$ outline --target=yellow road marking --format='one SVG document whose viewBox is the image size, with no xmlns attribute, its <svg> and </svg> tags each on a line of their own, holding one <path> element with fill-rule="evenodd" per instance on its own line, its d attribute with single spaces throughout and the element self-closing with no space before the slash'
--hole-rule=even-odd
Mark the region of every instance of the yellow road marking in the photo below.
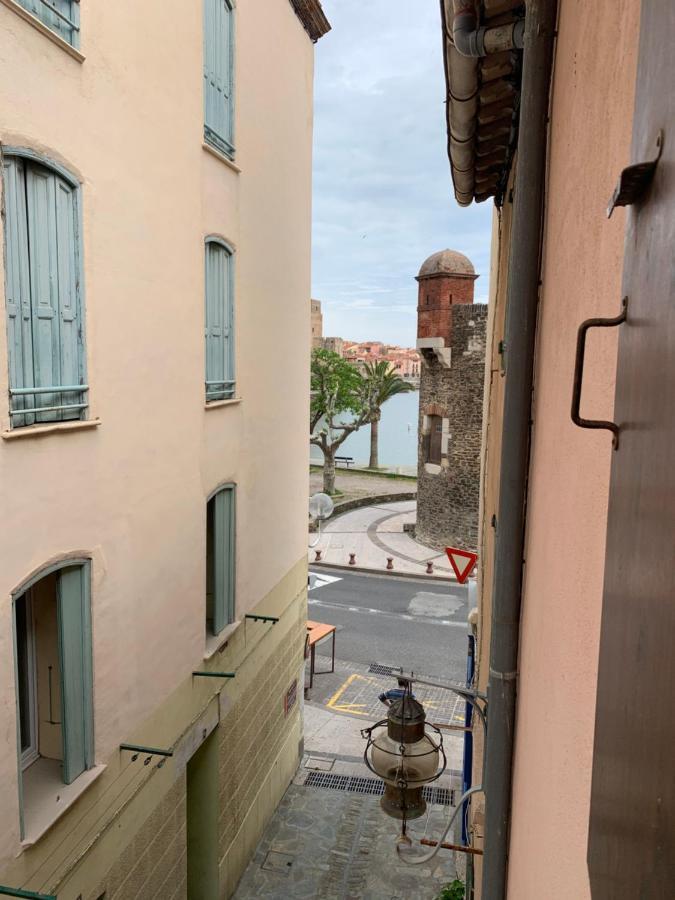
<svg viewBox="0 0 675 900">
<path fill-rule="evenodd" d="M 367 713 L 361 712 L 357 712 L 357 708 L 364 708 L 367 704 L 353 704 L 347 703 L 339 704 L 338 702 L 342 696 L 354 681 L 360 680 L 370 684 L 371 680 L 357 673 L 352 673 L 341 686 L 327 702 L 326 706 L 337 711 L 348 711 L 358 715 L 367 715 Z"/>
<path fill-rule="evenodd" d="M 331 707 L 334 711 L 343 711 L 348 712 L 354 715 L 368 716 L 367 712 L 360 711 L 367 705 L 365 704 L 338 704 Z"/>
</svg>

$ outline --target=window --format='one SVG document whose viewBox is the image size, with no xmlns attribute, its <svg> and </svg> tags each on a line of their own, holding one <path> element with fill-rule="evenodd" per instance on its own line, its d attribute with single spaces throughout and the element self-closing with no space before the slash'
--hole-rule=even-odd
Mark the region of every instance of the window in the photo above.
<svg viewBox="0 0 675 900">
<path fill-rule="evenodd" d="M 21 6 L 31 13 L 50 29 L 74 47 L 79 47 L 79 0 L 18 0 Z"/>
<path fill-rule="evenodd" d="M 219 634 L 225 626 L 235 622 L 235 486 L 229 485 L 219 490 L 207 503 L 207 535 L 206 616 L 208 632 L 214 635 Z"/>
<path fill-rule="evenodd" d="M 234 115 L 233 100 L 234 16 L 232 0 L 204 0 L 204 130 L 205 140 L 230 158 L 234 159 Z"/>
<path fill-rule="evenodd" d="M 10 415 L 12 427 L 82 418 L 87 408 L 85 373 L 84 328 L 80 294 L 78 197 L 76 188 L 58 173 L 22 156 L 6 156 L 3 163 L 4 181 L 6 292 L 9 370 Z"/>
<path fill-rule="evenodd" d="M 233 322 L 234 318 L 233 297 L 233 257 L 231 251 L 220 241 L 208 239 L 205 248 L 205 360 L 206 374 L 205 381 L 207 402 L 219 400 L 232 399 L 235 394 Z"/>
<path fill-rule="evenodd" d="M 438 465 L 441 465 L 441 453 L 443 429 L 443 421 L 441 417 L 437 415 L 429 415 L 428 420 L 429 431 L 424 435 L 425 447 L 425 462 Z"/>
<path fill-rule="evenodd" d="M 50 782 L 69 784 L 93 765 L 92 666 L 89 597 L 89 567 L 87 563 L 65 566 L 44 576 L 14 599 L 14 621 L 16 652 L 16 684 L 22 797 L 25 805 L 35 808 L 35 795 Z"/>
</svg>

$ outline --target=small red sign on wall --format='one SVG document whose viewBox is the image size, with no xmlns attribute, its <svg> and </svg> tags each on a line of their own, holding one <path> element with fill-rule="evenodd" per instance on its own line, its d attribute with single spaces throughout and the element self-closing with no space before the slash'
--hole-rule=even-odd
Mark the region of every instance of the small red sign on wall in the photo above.
<svg viewBox="0 0 675 900">
<path fill-rule="evenodd" d="M 297 679 L 294 679 L 284 696 L 284 715 L 287 716 L 297 702 Z"/>
<path fill-rule="evenodd" d="M 460 584 L 464 584 L 476 563 L 479 556 L 475 553 L 455 548 L 447 547 L 446 552 L 456 576 L 457 580 Z"/>
</svg>

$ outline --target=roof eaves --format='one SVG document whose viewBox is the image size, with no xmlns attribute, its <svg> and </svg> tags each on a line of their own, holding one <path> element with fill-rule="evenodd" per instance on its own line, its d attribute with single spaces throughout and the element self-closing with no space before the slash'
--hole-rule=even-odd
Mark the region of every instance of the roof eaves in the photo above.
<svg viewBox="0 0 675 900">
<path fill-rule="evenodd" d="M 290 0 L 292 6 L 301 23 L 313 42 L 316 42 L 329 31 L 331 30 L 331 26 L 322 8 L 320 0 Z"/>
</svg>

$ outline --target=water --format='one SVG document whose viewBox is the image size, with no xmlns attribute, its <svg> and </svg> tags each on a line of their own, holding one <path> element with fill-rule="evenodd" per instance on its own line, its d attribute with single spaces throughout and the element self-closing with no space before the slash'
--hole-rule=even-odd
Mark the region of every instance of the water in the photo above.
<svg viewBox="0 0 675 900">
<path fill-rule="evenodd" d="M 388 467 L 403 466 L 416 467 L 417 463 L 419 396 L 418 390 L 394 396 L 383 405 L 379 431 L 379 465 Z M 351 434 L 339 448 L 337 455 L 353 457 L 356 465 L 367 465 L 369 460 L 370 446 L 370 425 L 364 425 L 357 431 Z M 311 445 L 311 461 L 323 462 L 323 455 L 319 447 Z"/>
</svg>

